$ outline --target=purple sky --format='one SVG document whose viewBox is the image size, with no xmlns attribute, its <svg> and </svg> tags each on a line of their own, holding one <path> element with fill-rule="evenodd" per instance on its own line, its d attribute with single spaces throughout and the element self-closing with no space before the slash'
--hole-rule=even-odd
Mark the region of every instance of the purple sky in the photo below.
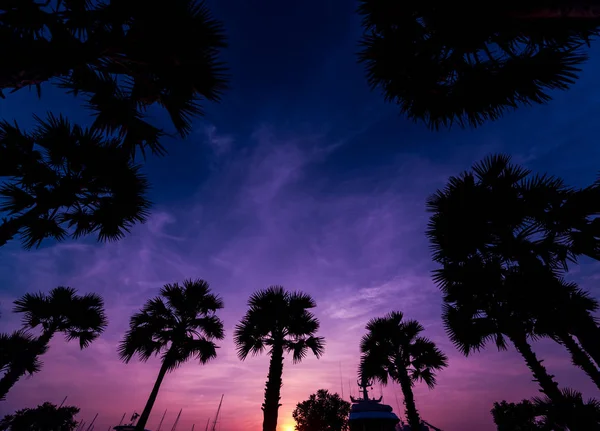
<svg viewBox="0 0 600 431">
<path fill-rule="evenodd" d="M 221 394 L 225 394 L 220 425 L 222 430 L 257 429 L 261 422 L 261 405 L 268 364 L 268 357 L 249 358 L 245 363 L 237 360 L 231 337 L 233 327 L 243 314 L 249 293 L 273 284 L 304 290 L 315 297 L 328 350 L 321 360 L 310 358 L 298 366 L 286 361 L 279 429 L 287 431 L 293 424 L 291 413 L 296 403 L 321 388 L 356 394 L 355 374 L 358 358 L 358 343 L 367 319 L 399 309 L 409 318 L 418 319 L 426 328 L 426 332 L 450 357 L 450 367 L 441 373 L 435 391 L 417 384 L 415 397 L 424 419 L 447 431 L 458 431 L 468 423 L 472 429 L 493 430 L 489 411 L 494 400 L 517 400 L 537 394 L 524 362 L 511 351 L 498 353 L 492 349 L 465 359 L 447 342 L 440 320 L 440 297 L 427 272 L 432 268 L 423 231 L 426 222 L 423 199 L 461 166 L 449 160 L 440 166 L 420 157 L 402 155 L 386 183 L 362 192 L 364 176 L 343 184 L 344 193 L 327 194 L 318 192 L 320 182 L 306 176 L 311 166 L 323 160 L 336 146 L 323 145 L 320 135 L 297 135 L 262 125 L 251 138 L 254 149 L 234 156 L 221 147 L 232 139 L 211 128 L 199 131 L 198 140 L 216 145 L 215 161 L 227 157 L 197 194 L 168 208 L 156 209 L 150 221 L 121 242 L 101 246 L 66 243 L 31 252 L 11 248 L 3 251 L 1 263 L 4 274 L 12 271 L 11 284 L 17 290 L 45 290 L 61 284 L 99 293 L 106 298 L 110 326 L 104 336 L 83 352 L 58 336 L 53 342 L 42 373 L 19 383 L 0 407 L 2 413 L 48 400 L 59 403 L 64 397 L 82 409 L 81 418 L 88 421 L 99 411 L 98 430 L 118 421 L 124 412 L 141 411 L 158 371 L 159 362 L 121 364 L 114 350 L 126 328 L 129 316 L 163 284 L 191 277 L 205 278 L 227 304 L 221 315 L 226 324 L 227 338 L 222 342 L 218 358 L 204 367 L 191 363 L 167 376 L 148 426 L 155 430 L 164 410 L 168 409 L 166 423 L 172 423 L 181 407 L 180 430 L 203 425 L 215 411 Z M 569 357 L 546 342 L 535 347 L 560 382 L 580 389 L 592 396 L 593 388 L 584 375 L 570 365 Z M 398 410 L 395 394 L 402 403 L 400 389 L 394 385 L 383 389 L 384 400 Z M 1 299 L 5 310 L 15 295 L 5 293 Z M 493 148 L 472 148 L 471 157 L 486 153 Z M 4 312 L 3 323 L 13 323 L 16 317 Z M 594 277 L 583 274 L 580 278 L 591 281 Z M 592 266 L 583 268 L 591 275 Z M 373 396 L 381 391 L 377 384 Z"/>
<path fill-rule="evenodd" d="M 0 406 L 0 415 L 48 401 L 80 406 L 80 418 L 89 422 L 99 412 L 95 430 L 104 430 L 144 406 L 159 369 L 159 362 L 121 364 L 115 349 L 127 326 L 129 317 L 164 284 L 191 278 L 205 278 L 226 303 L 221 315 L 228 333 L 214 362 L 201 366 L 191 362 L 166 377 L 147 427 L 155 430 L 164 411 L 168 410 L 163 429 L 170 429 L 179 409 L 183 409 L 178 430 L 202 429 L 216 410 L 221 394 L 225 394 L 218 430 L 259 430 L 268 356 L 237 360 L 231 336 L 235 323 L 244 315 L 247 298 L 253 291 L 277 284 L 311 293 L 319 305 L 315 311 L 328 346 L 321 360 L 309 357 L 299 366 L 285 361 L 279 430 L 292 430 L 292 408 L 320 388 L 357 395 L 356 372 L 359 356 L 358 344 L 368 319 L 397 310 L 425 325 L 426 333 L 449 357 L 449 368 L 440 373 L 435 391 L 418 384 L 415 389 L 416 404 L 425 420 L 446 431 L 494 431 L 490 410 L 495 400 L 517 401 L 539 394 L 522 359 L 512 351 L 497 353 L 493 347 L 465 359 L 449 344 L 441 323 L 441 298 L 429 275 L 433 267 L 424 233 L 427 217 L 424 200 L 452 176 L 491 152 L 507 152 L 533 169 L 563 176 L 571 184 L 582 185 L 593 182 L 600 158 L 600 94 L 597 83 L 600 61 L 590 61 L 577 87 L 558 95 L 550 105 L 525 108 L 474 131 L 432 132 L 399 116 L 396 108 L 368 90 L 362 68 L 354 63 L 359 27 L 353 4 L 343 1 L 297 3 L 268 0 L 260 8 L 238 0 L 209 3 L 228 28 L 231 46 L 226 57 L 233 74 L 232 89 L 220 105 L 207 106 L 207 116 L 194 124 L 195 132 L 184 142 L 168 141 L 169 156 L 149 159 L 145 168 L 153 187 L 152 198 L 155 203 L 150 221 L 116 244 L 96 244 L 89 239 L 24 252 L 17 243 L 0 248 L 0 329 L 7 331 L 18 327 L 18 317 L 10 314 L 11 302 L 24 293 L 65 285 L 104 296 L 110 323 L 105 334 L 84 351 L 56 336 L 40 373 L 19 383 Z M 0 118 L 16 119 L 29 128 L 31 113 L 62 112 L 81 122 L 89 119 L 75 99 L 46 88 L 41 103 L 24 89 L 0 102 Z M 561 349 L 546 341 L 534 346 L 560 384 L 582 390 L 586 396 L 598 396 L 598 392 Z M 598 266 L 590 263 L 575 269 L 571 276 L 597 295 Z M 398 412 L 396 393 L 402 410 L 401 390 L 394 384 L 383 389 L 384 400 Z M 311 36 L 302 36 L 309 21 Z M 381 393 L 377 384 L 372 395 Z"/>
</svg>

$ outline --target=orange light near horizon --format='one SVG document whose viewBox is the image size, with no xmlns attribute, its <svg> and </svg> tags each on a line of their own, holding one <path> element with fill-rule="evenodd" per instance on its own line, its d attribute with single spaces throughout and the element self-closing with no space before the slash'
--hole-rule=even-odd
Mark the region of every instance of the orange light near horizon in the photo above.
<svg viewBox="0 0 600 431">
<path fill-rule="evenodd" d="M 295 426 L 292 424 L 284 424 L 286 425 L 282 425 L 280 431 L 295 431 Z"/>
</svg>

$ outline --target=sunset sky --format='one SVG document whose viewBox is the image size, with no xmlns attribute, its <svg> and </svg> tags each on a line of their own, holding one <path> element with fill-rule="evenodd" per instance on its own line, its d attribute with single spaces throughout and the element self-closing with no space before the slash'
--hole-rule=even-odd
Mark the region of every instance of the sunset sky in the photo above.
<svg viewBox="0 0 600 431">
<path fill-rule="evenodd" d="M 165 140 L 169 156 L 149 159 L 144 168 L 152 184 L 153 217 L 119 243 L 97 244 L 90 238 L 24 252 L 17 243 L 0 248 L 0 327 L 4 332 L 18 327 L 18 317 L 9 313 L 14 299 L 28 291 L 46 291 L 61 284 L 104 296 L 110 323 L 104 335 L 85 351 L 59 337 L 54 338 L 41 373 L 19 382 L 0 407 L 0 415 L 49 401 L 59 404 L 68 395 L 67 403 L 81 407 L 80 418 L 88 422 L 98 413 L 95 431 L 117 424 L 124 412 L 142 411 L 159 369 L 159 361 L 120 363 L 115 350 L 132 314 L 164 284 L 191 278 L 205 278 L 226 303 L 221 315 L 227 331 L 216 360 L 204 366 L 191 362 L 166 377 L 147 427 L 155 431 L 164 410 L 168 409 L 163 429 L 170 430 L 178 411 L 183 409 L 177 430 L 203 430 L 209 417 L 213 417 L 222 393 L 225 397 L 217 430 L 255 431 L 263 424 L 261 407 L 268 366 L 268 356 L 237 360 L 232 338 L 233 327 L 244 314 L 247 297 L 255 290 L 277 284 L 311 293 L 327 344 L 323 359 L 309 358 L 299 365 L 285 362 L 279 430 L 293 430 L 292 408 L 320 388 L 355 396 L 358 343 L 368 319 L 397 309 L 426 326 L 425 333 L 451 358 L 434 391 L 420 384 L 415 389 L 416 404 L 425 420 L 446 431 L 495 430 L 489 411 L 496 400 L 518 401 L 539 394 L 522 359 L 512 351 L 498 353 L 493 347 L 465 359 L 449 343 L 441 323 L 441 298 L 430 278 L 432 265 L 424 232 L 426 222 L 425 199 L 452 176 L 491 152 L 507 152 L 532 169 L 562 176 L 571 184 L 584 185 L 594 180 L 600 161 L 600 86 L 600 49 L 595 49 L 579 83 L 568 92 L 558 93 L 550 105 L 524 108 L 477 130 L 430 131 L 399 116 L 397 108 L 370 91 L 355 57 L 360 30 L 354 2 L 343 0 L 275 1 L 214 0 L 208 3 L 227 28 L 230 46 L 224 57 L 232 72 L 232 87 L 220 104 L 206 104 L 206 116 L 194 123 L 194 132 L 187 140 Z M 31 126 L 31 113 L 60 112 L 79 122 L 89 122 L 89 115 L 73 97 L 44 86 L 42 101 L 26 89 L 0 100 L 0 117 Z M 560 384 L 581 390 L 587 396 L 599 396 L 585 375 L 571 365 L 569 356 L 550 342 L 540 342 L 534 348 Z M 599 264 L 586 263 L 571 273 L 573 278 L 598 295 Z M 401 390 L 395 385 L 383 388 L 384 401 L 403 416 Z M 168 118 L 157 113 L 156 122 L 168 127 Z M 379 396 L 381 389 L 376 384 L 372 395 Z"/>
</svg>

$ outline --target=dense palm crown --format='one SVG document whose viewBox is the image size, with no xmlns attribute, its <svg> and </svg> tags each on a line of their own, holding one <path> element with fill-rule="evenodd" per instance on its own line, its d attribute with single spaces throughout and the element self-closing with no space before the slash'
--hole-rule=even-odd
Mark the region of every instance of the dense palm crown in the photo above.
<svg viewBox="0 0 600 431">
<path fill-rule="evenodd" d="M 67 0 L 51 3 L 52 7 L 34 0 L 5 2 L 0 9 L 0 39 L 6 48 L 3 67 L 0 73 L 0 88 L 14 91 L 26 86 L 37 86 L 53 78 L 59 78 L 59 84 L 76 94 L 81 93 L 96 115 L 94 127 L 100 130 L 118 134 L 124 147 L 133 152 L 136 148 L 161 153 L 163 149 L 158 140 L 165 132 L 146 121 L 145 109 L 156 103 L 167 111 L 177 132 L 184 136 L 190 132 L 190 119 L 202 112 L 198 103 L 201 99 L 216 100 L 225 88 L 227 79 L 218 57 L 219 51 L 226 46 L 222 25 L 211 17 L 207 7 L 201 2 L 193 0 L 178 0 L 149 2 L 138 0 L 109 0 L 100 2 Z"/>
<path fill-rule="evenodd" d="M 143 430 L 151 411 L 166 373 L 174 370 L 192 358 L 196 358 L 203 365 L 217 356 L 217 346 L 215 341 L 224 339 L 223 321 L 214 313 L 224 307 L 222 298 L 212 293 L 206 280 L 184 280 L 181 285 L 177 283 L 165 285 L 160 291 L 160 296 L 150 299 L 139 312 L 131 316 L 129 328 L 118 348 L 119 357 L 128 364 L 136 355 L 144 362 L 154 356 L 160 355 L 162 364 L 158 377 L 145 408 L 137 423 L 137 429 Z"/>
<path fill-rule="evenodd" d="M 380 89 L 388 100 L 398 104 L 402 112 L 412 119 L 423 121 L 432 128 L 454 124 L 476 126 L 487 120 L 498 119 L 506 110 L 534 103 L 544 103 L 550 99 L 549 90 L 568 88 L 577 78 L 580 64 L 587 59 L 582 49 L 590 38 L 598 34 L 600 18 L 577 19 L 575 14 L 559 19 L 548 19 L 536 12 L 547 6 L 547 2 L 508 1 L 478 4 L 465 1 L 445 2 L 437 0 L 427 0 L 416 2 L 397 2 L 381 0 L 360 0 L 359 12 L 363 18 L 364 33 L 360 61 L 366 65 L 368 81 L 373 88 Z M 556 7 L 571 7 L 573 2 L 554 2 Z"/>
<path fill-rule="evenodd" d="M 419 335 L 424 329 L 420 323 L 414 320 L 404 320 L 402 312 L 392 312 L 384 317 L 371 319 L 366 326 L 367 332 L 361 340 L 360 349 L 362 354 L 360 366 L 360 373 L 363 379 L 376 379 L 386 385 L 389 378 L 399 383 L 404 394 L 408 420 L 412 429 L 420 429 L 420 420 L 415 405 L 411 387 L 418 381 L 423 381 L 432 389 L 436 383 L 436 372 L 448 366 L 447 357 L 431 341 Z"/>
<path fill-rule="evenodd" d="M 221 340 L 224 336 L 223 324 L 219 317 L 215 315 L 216 311 L 223 308 L 223 302 L 221 298 L 211 293 L 208 283 L 203 280 L 185 280 L 181 285 L 177 283 L 165 285 L 160 291 L 160 295 L 148 301 L 140 311 L 131 317 L 129 329 L 119 346 L 119 356 L 127 363 L 137 354 L 140 360 L 145 361 L 156 355 L 161 355 L 162 361 L 166 363 L 169 371 L 176 369 L 192 357 L 196 357 L 203 364 L 216 357 L 217 346 L 214 340 Z"/>
<path fill-rule="evenodd" d="M 28 293 L 14 302 L 14 311 L 23 314 L 23 326 L 34 329 L 39 326 L 43 329 L 40 339 L 47 341 L 57 332 L 63 333 L 68 341 L 77 340 L 82 349 L 89 346 L 105 329 L 108 324 L 104 309 L 104 301 L 100 296 L 94 293 L 89 293 L 82 295 L 78 295 L 76 289 L 61 286 L 53 289 L 47 294 L 42 293 L 32 294 Z"/>
<path fill-rule="evenodd" d="M 50 114 L 47 120 L 37 119 L 38 127 L 34 132 L 28 133 L 7 122 L 0 122 L 0 176 L 11 177 L 0 188 L 0 213 L 5 212 L 7 216 L 0 224 L 0 247 L 20 234 L 24 248 L 39 246 L 44 239 L 49 238 L 59 241 L 69 237 L 75 238 L 94 233 L 100 241 L 120 239 L 136 223 L 145 222 L 150 204 L 146 196 L 148 185 L 146 178 L 139 172 L 140 166 L 133 164 L 128 153 L 121 147 L 118 139 L 106 139 L 98 130 L 86 129 L 70 124 L 63 116 L 57 117 Z"/>
<path fill-rule="evenodd" d="M 263 431 L 275 431 L 276 427 L 280 395 L 280 390 L 282 383 L 283 359 L 285 353 L 291 353 L 293 362 L 301 362 L 310 350 L 318 359 L 324 352 L 324 338 L 316 336 L 320 325 L 319 321 L 309 310 L 316 306 L 315 301 L 307 294 L 300 292 L 289 292 L 280 286 L 273 286 L 267 289 L 254 293 L 248 300 L 248 311 L 235 329 L 234 338 L 239 358 L 243 360 L 249 355 L 257 355 L 266 351 L 271 357 L 268 378 L 265 391 L 264 416 Z"/>
</svg>

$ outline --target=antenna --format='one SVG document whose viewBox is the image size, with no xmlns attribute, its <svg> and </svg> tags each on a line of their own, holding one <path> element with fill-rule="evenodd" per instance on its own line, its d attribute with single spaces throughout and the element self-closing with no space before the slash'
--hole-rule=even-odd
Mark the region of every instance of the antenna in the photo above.
<svg viewBox="0 0 600 431">
<path fill-rule="evenodd" d="M 181 409 L 172 427 L 171 431 L 175 431 L 181 414 L 182 413 L 182 409 Z"/>
<path fill-rule="evenodd" d="M 59 406 L 57 407 L 60 408 L 61 408 L 66 400 L 67 398 L 67 396 L 65 396 L 63 400 Z"/>
<path fill-rule="evenodd" d="M 205 431 L 208 431 L 208 427 L 210 422 L 210 416 L 207 420 L 207 422 L 206 426 Z"/>
<path fill-rule="evenodd" d="M 344 397 L 343 381 L 342 378 L 342 364 L 340 360 L 339 364 L 340 378 L 341 392 L 341 396 L 343 400 Z"/>
<path fill-rule="evenodd" d="M 126 417 L 126 412 L 125 412 L 122 417 L 118 425 L 118 426 L 122 425 L 122 423 L 124 419 L 125 415 Z"/>
<path fill-rule="evenodd" d="M 158 426 L 157 431 L 160 431 L 161 427 L 167 411 L 167 409 L 166 409 L 162 417 Z"/>
<path fill-rule="evenodd" d="M 222 403 L 224 395 L 225 394 L 223 394 L 220 401 L 215 418 L 213 423 L 212 430 L 213 431 L 217 430 L 216 429 L 216 426 Z"/>
</svg>

